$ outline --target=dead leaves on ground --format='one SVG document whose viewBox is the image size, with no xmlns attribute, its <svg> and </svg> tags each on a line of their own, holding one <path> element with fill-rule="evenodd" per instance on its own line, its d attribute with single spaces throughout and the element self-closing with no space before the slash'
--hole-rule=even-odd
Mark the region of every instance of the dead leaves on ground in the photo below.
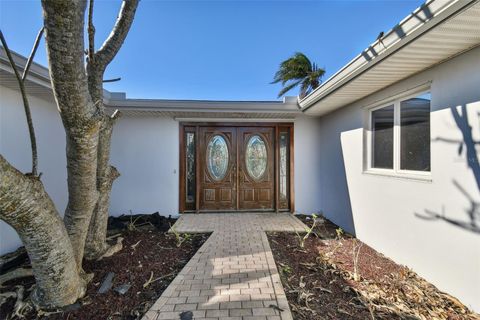
<svg viewBox="0 0 480 320">
<path fill-rule="evenodd" d="M 474 314 L 455 298 L 441 291 L 409 269 L 405 267 L 399 272 L 392 273 L 380 280 L 374 280 L 366 279 L 359 274 L 356 275 L 335 263 L 335 253 L 338 249 L 339 244 L 331 243 L 332 251 L 318 256 L 315 262 L 300 262 L 298 265 L 307 270 L 299 278 L 295 273 L 295 269 L 283 262 L 278 261 L 281 276 L 287 292 L 296 296 L 295 301 L 289 301 L 293 311 L 310 319 L 337 318 L 342 313 L 346 318 L 353 317 L 351 310 L 347 310 L 342 306 L 348 306 L 358 309 L 365 309 L 369 311 L 372 319 L 413 319 L 428 320 L 432 319 L 445 320 L 463 319 L 474 320 L 480 320 L 479 316 Z M 345 292 L 353 292 L 356 297 L 348 301 L 343 300 L 338 302 L 336 310 L 338 314 L 319 314 L 319 308 L 314 304 L 321 304 L 322 295 L 331 295 L 336 287 Z M 321 273 L 333 279 L 327 284 L 319 285 L 312 275 Z M 310 273 L 313 279 L 308 279 Z"/>
</svg>

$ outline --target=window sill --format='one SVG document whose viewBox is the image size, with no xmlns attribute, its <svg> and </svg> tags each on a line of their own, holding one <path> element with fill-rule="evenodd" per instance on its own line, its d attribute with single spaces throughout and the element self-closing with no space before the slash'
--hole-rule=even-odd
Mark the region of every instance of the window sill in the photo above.
<svg viewBox="0 0 480 320">
<path fill-rule="evenodd" d="M 404 180 L 416 181 L 430 183 L 432 182 L 431 172 L 420 173 L 414 172 L 396 172 L 392 170 L 373 169 L 363 170 L 363 174 L 378 176 L 382 176 L 388 178 L 392 178 Z"/>
</svg>

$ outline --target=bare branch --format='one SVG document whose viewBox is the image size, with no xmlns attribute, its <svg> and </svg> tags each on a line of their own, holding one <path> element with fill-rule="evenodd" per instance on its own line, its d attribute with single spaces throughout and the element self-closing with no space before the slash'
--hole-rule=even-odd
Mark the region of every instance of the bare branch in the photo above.
<svg viewBox="0 0 480 320">
<path fill-rule="evenodd" d="M 31 52 L 26 64 L 22 77 L 22 81 L 24 82 L 27 76 L 37 50 L 41 39 L 43 35 L 44 31 L 44 27 L 42 27 L 39 31 L 36 38 Z"/>
<path fill-rule="evenodd" d="M 103 82 L 103 83 L 116 82 L 121 80 L 121 77 L 117 77 L 119 78 L 108 79 L 104 79 Z"/>
<path fill-rule="evenodd" d="M 93 22 L 93 14 L 94 0 L 90 0 L 89 2 L 88 21 L 88 37 L 89 43 L 88 56 L 90 60 L 93 60 L 95 52 L 95 44 L 94 46 L 95 40 L 95 28 Z"/>
<path fill-rule="evenodd" d="M 139 0 L 123 0 L 121 8 L 117 20 L 110 34 L 96 54 L 96 58 L 100 61 L 104 69 L 109 64 L 118 52 L 122 45 L 128 33 L 133 21 L 136 10 L 138 6 Z"/>
<path fill-rule="evenodd" d="M 32 155 L 32 175 L 37 176 L 38 159 L 36 141 L 35 133 L 29 104 L 25 88 L 24 83 L 17 69 L 14 61 L 3 34 L 0 29 L 0 39 L 8 58 L 20 88 L 21 93 L 28 125 L 31 145 Z"/>
<path fill-rule="evenodd" d="M 114 120 L 118 118 L 118 116 L 119 118 L 121 114 L 119 110 L 117 109 L 115 109 L 115 110 L 111 116 L 109 117 Z"/>
<path fill-rule="evenodd" d="M 33 276 L 33 271 L 31 268 L 27 269 L 27 268 L 20 267 L 15 269 L 0 276 L 0 286 L 3 286 L 4 283 L 13 280 L 13 279 L 22 278 Z"/>
</svg>

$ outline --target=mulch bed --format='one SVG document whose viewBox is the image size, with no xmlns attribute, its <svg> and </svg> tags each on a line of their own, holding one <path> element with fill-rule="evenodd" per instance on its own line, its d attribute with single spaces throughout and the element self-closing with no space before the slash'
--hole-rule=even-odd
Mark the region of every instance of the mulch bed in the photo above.
<svg viewBox="0 0 480 320">
<path fill-rule="evenodd" d="M 84 261 L 84 268 L 87 273 L 94 273 L 94 277 L 88 287 L 86 296 L 78 303 L 69 307 L 61 312 L 44 314 L 31 311 L 25 315 L 27 319 L 139 319 L 161 295 L 170 283 L 209 236 L 205 234 L 189 235 L 187 240 L 178 247 L 176 237 L 172 234 L 167 234 L 169 227 L 175 220 L 162 217 L 158 215 L 144 216 L 136 215 L 110 219 L 109 224 L 110 234 L 120 233 L 124 237 L 122 250 L 111 257 L 105 258 L 99 261 Z M 1 291 L 14 291 L 14 287 L 19 284 L 25 286 L 27 296 L 34 282 L 33 277 L 11 280 Z M 101 294 L 97 292 L 109 271 L 114 273 L 112 288 L 107 293 Z M 13 309 L 15 299 L 11 299 L 0 308 L 0 319 L 8 318 Z M 125 294 L 119 294 L 113 289 L 124 284 L 132 285 Z M 144 284 L 150 279 L 154 280 L 161 278 L 144 288 Z"/>
<path fill-rule="evenodd" d="M 445 319 L 453 320 L 464 319 L 480 319 L 479 315 L 473 313 L 456 299 L 442 292 L 406 267 L 397 264 L 350 235 L 345 233 L 337 226 L 323 217 L 318 217 L 316 226 L 301 248 L 298 235 L 290 233 L 269 233 L 268 237 L 294 318 L 298 320 L 327 319 Z M 298 216 L 308 227 L 312 227 L 313 219 L 307 216 Z"/>
</svg>

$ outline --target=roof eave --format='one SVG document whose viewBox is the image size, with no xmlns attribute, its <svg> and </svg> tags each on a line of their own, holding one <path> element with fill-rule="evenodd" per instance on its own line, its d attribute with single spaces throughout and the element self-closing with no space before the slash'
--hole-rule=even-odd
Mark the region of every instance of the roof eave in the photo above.
<svg viewBox="0 0 480 320">
<path fill-rule="evenodd" d="M 304 112 L 314 105 L 340 88 L 355 78 L 364 73 L 386 58 L 390 56 L 419 37 L 461 10 L 480 0 L 453 0 L 449 1 L 437 0 L 430 0 L 414 11 L 388 32 L 384 36 L 381 40 L 376 41 L 337 72 L 321 85 L 304 98 L 298 101 L 300 108 Z M 421 20 L 420 14 L 424 15 L 424 21 Z M 414 19 L 421 21 L 415 23 Z M 408 26 L 408 30 L 403 30 Z"/>
</svg>

